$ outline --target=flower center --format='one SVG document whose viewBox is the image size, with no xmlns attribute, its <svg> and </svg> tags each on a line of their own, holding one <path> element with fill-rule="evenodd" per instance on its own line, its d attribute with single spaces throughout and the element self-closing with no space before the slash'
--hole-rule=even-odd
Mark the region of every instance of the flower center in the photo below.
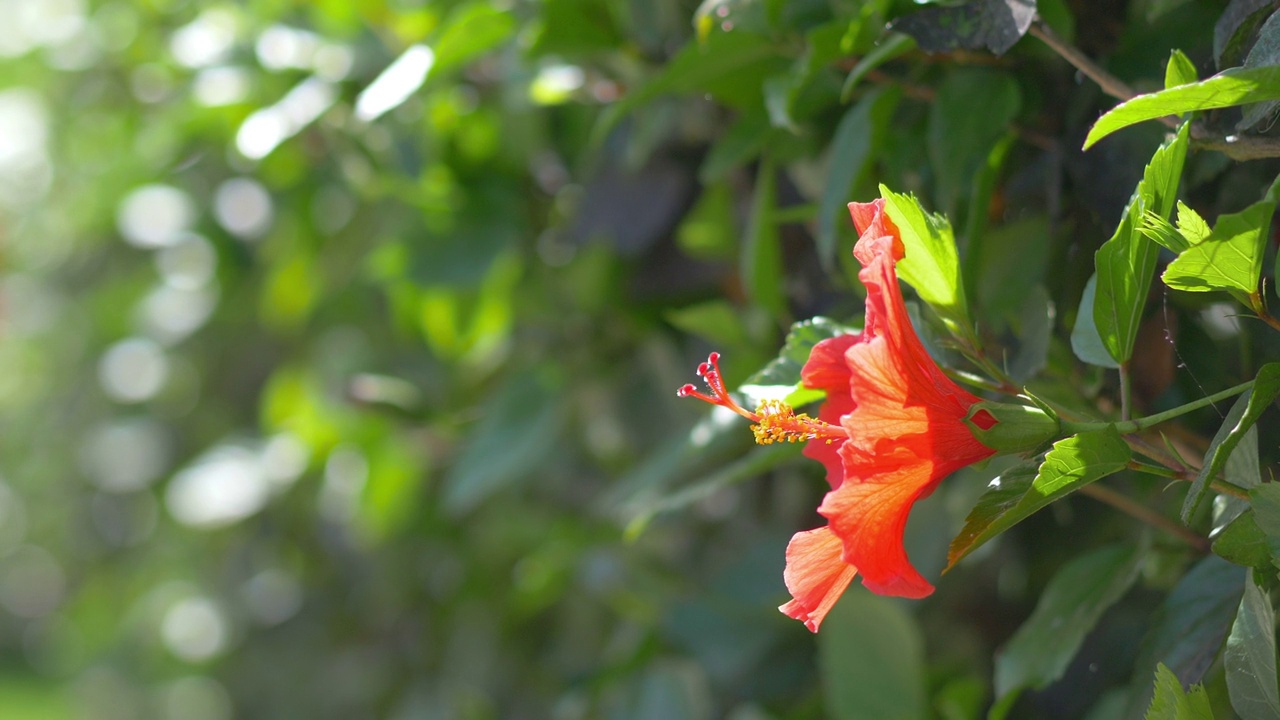
<svg viewBox="0 0 1280 720">
<path fill-rule="evenodd" d="M 707 361 L 699 365 L 697 374 L 702 377 L 711 391 L 711 395 L 701 392 L 692 384 L 683 385 L 676 393 L 681 397 L 691 397 L 729 409 L 752 422 L 752 430 L 757 444 L 766 445 L 778 442 L 803 442 L 822 438 L 828 443 L 848 439 L 848 433 L 843 427 L 827 423 L 803 413 L 796 414 L 792 408 L 780 400 L 772 399 L 763 400 L 753 412 L 747 410 L 732 399 L 724 385 L 718 362 L 720 353 L 712 352 Z"/>
</svg>

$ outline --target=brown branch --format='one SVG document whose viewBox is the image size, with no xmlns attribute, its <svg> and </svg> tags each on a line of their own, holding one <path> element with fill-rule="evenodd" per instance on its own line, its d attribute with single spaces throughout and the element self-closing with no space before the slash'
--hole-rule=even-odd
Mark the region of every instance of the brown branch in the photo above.
<svg viewBox="0 0 1280 720">
<path fill-rule="evenodd" d="M 1080 488 L 1079 493 L 1093 498 L 1145 523 L 1177 537 L 1202 552 L 1209 552 L 1210 545 L 1207 539 L 1144 505 L 1108 487 L 1095 483 Z"/>
<path fill-rule="evenodd" d="M 1029 33 L 1047 45 L 1081 73 L 1093 81 L 1107 94 L 1123 102 L 1133 98 L 1137 94 L 1130 86 L 1112 75 L 1081 52 L 1058 36 L 1042 20 L 1035 20 L 1029 29 Z M 1245 135 L 1220 135 L 1209 130 L 1200 122 L 1194 122 L 1190 134 L 1193 144 L 1198 148 L 1220 152 L 1237 161 L 1280 157 L 1280 138 Z M 1159 120 L 1166 125 L 1176 128 L 1180 121 L 1171 115 Z"/>
</svg>

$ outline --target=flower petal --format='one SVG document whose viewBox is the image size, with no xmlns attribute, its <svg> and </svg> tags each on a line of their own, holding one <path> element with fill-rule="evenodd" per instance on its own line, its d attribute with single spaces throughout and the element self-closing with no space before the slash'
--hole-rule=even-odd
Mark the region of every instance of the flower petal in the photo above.
<svg viewBox="0 0 1280 720">
<path fill-rule="evenodd" d="M 821 623 L 857 573 L 857 569 L 841 560 L 842 542 L 829 528 L 824 527 L 795 534 L 789 544 L 786 553 L 787 564 L 784 573 L 784 580 L 794 599 L 778 608 L 785 614 L 804 623 L 813 632 L 817 632 Z"/>
<path fill-rule="evenodd" d="M 827 471 L 827 480 L 833 489 L 839 486 L 844 480 L 844 467 L 839 451 L 847 440 L 833 440 L 818 438 L 807 442 L 803 450 L 804 455 L 823 464 Z M 847 389 L 842 392 L 831 392 L 819 409 L 818 419 L 829 424 L 841 425 L 844 417 L 854 409 L 854 403 Z"/>
<path fill-rule="evenodd" d="M 805 387 L 824 390 L 830 393 L 849 393 L 850 370 L 845 360 L 846 351 L 861 340 L 861 336 L 856 334 L 847 334 L 821 340 L 811 349 L 809 357 L 801 372 L 801 381 Z"/>
</svg>

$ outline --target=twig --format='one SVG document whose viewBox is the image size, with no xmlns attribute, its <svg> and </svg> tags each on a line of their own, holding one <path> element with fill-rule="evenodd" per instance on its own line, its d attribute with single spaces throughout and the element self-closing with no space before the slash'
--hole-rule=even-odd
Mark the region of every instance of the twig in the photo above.
<svg viewBox="0 0 1280 720">
<path fill-rule="evenodd" d="M 1107 94 L 1122 101 L 1130 100 L 1137 94 L 1130 86 L 1112 75 L 1081 52 L 1058 36 L 1042 20 L 1035 20 L 1029 29 L 1029 33 L 1046 44 L 1080 72 L 1093 81 Z M 1220 135 L 1209 130 L 1198 120 L 1192 125 L 1190 137 L 1195 147 L 1220 152 L 1234 160 L 1241 161 L 1280 157 L 1280 138 L 1249 135 Z M 1160 118 L 1163 124 L 1176 128 L 1179 120 L 1171 116 Z"/>
<path fill-rule="evenodd" d="M 1080 488 L 1079 492 L 1093 498 L 1145 523 L 1177 537 L 1202 552 L 1208 552 L 1210 546 L 1207 539 L 1170 519 L 1108 487 L 1095 483 Z"/>
</svg>

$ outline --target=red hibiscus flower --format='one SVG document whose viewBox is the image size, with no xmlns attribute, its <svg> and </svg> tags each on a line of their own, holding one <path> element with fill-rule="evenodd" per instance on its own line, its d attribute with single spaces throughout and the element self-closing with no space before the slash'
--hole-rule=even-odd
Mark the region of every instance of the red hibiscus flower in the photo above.
<svg viewBox="0 0 1280 720">
<path fill-rule="evenodd" d="M 730 408 L 752 420 L 758 442 L 806 440 L 805 455 L 824 463 L 831 488 L 817 511 L 828 520 L 828 526 L 796 534 L 788 546 L 784 579 L 793 599 L 779 609 L 816 632 L 825 616 L 857 574 L 865 586 L 879 594 L 918 598 L 930 594 L 934 588 L 909 562 L 902 543 L 905 525 L 913 503 L 931 494 L 944 476 L 996 453 L 976 439 L 964 421 L 979 399 L 954 384 L 932 360 L 911 327 L 894 267 L 904 253 L 898 230 L 884 213 L 884 200 L 870 203 L 849 205 L 860 236 L 853 253 L 864 266 L 858 275 L 868 290 L 864 329 L 860 334 L 832 338 L 816 344 L 801 374 L 804 385 L 828 393 L 817 419 L 795 414 L 782 403 L 766 402 L 752 414 L 731 401 L 720 379 L 715 354 L 698 369 L 714 393 L 709 397 L 687 384 L 680 393 Z M 996 419 L 980 410 L 971 421 L 986 431 Z"/>
</svg>

